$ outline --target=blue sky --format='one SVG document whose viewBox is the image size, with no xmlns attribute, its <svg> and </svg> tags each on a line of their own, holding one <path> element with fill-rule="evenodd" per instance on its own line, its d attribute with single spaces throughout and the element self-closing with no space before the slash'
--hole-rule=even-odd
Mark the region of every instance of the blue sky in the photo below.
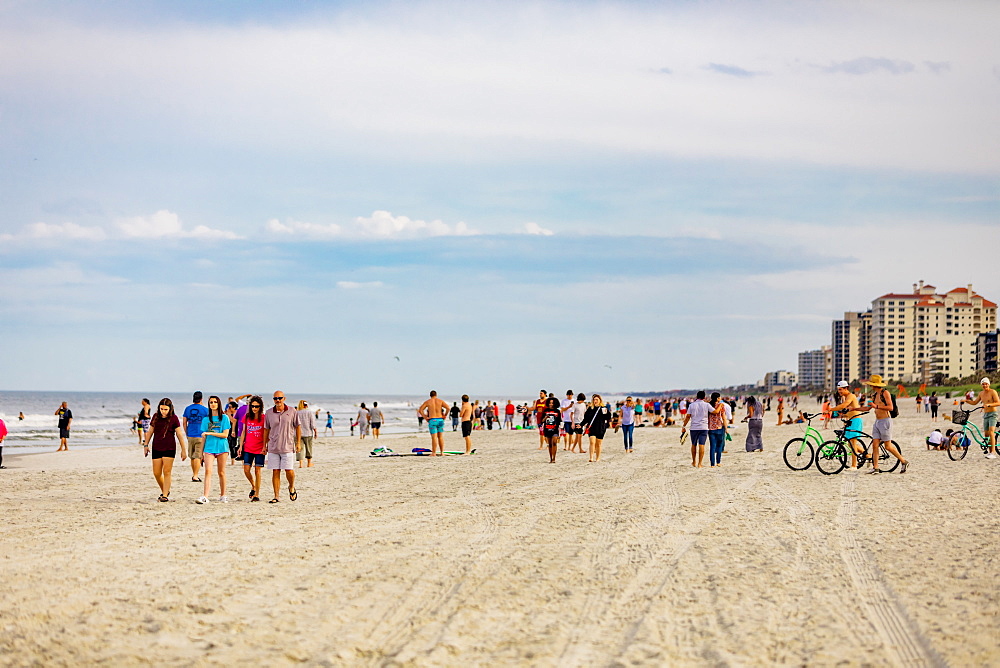
<svg viewBox="0 0 1000 668">
<path fill-rule="evenodd" d="M 624 390 L 709 386 L 755 381 L 770 369 L 795 368 L 797 352 L 828 343 L 830 319 L 922 279 L 946 290 L 969 283 L 990 299 L 1000 300 L 996 255 L 1000 201 L 1000 54 L 993 45 L 1000 9 L 996 3 L 578 2 L 459 3 L 419 2 L 0 2 L 0 361 L 4 389 L 129 390 L 174 387 L 278 387 L 311 392 L 530 394 L 540 386 Z"/>
</svg>

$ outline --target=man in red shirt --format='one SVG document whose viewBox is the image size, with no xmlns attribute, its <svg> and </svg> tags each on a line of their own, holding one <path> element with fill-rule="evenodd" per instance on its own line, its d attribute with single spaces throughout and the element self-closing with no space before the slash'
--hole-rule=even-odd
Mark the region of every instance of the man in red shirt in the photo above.
<svg viewBox="0 0 1000 668">
<path fill-rule="evenodd" d="M 534 401 L 533 412 L 535 416 L 536 424 L 539 432 L 540 444 L 539 449 L 544 449 L 547 445 L 546 440 L 542 433 L 541 416 L 545 412 L 548 395 L 545 390 L 540 390 L 538 399 Z"/>
<path fill-rule="evenodd" d="M 513 420 L 516 410 L 514 404 L 508 399 L 505 409 L 504 428 L 512 430 L 514 429 Z"/>
</svg>

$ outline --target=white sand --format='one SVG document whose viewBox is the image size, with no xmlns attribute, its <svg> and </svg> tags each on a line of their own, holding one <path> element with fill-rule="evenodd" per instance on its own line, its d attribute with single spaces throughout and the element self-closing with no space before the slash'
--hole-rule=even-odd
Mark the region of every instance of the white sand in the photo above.
<svg viewBox="0 0 1000 668">
<path fill-rule="evenodd" d="M 560 450 L 558 463 L 550 466 L 533 433 L 476 432 L 474 457 L 369 459 L 366 452 L 379 443 L 400 451 L 429 444 L 427 435 L 386 439 L 318 439 L 316 467 L 298 471 L 299 501 L 249 504 L 243 475 L 230 468 L 230 504 L 194 505 L 202 485 L 190 483 L 190 468 L 178 460 L 171 504 L 156 503 L 157 487 L 137 446 L 6 458 L 0 541 L 0 665 L 292 665 L 701 665 L 1000 665 L 1000 587 L 997 533 L 1000 460 L 986 461 L 977 451 L 958 464 L 922 446 L 931 421 L 905 412 L 895 429 L 913 465 L 906 475 L 792 473 L 781 461 L 781 444 L 801 431 L 800 426 L 765 427 L 765 454 L 743 453 L 741 425 L 720 469 L 693 469 L 674 429 L 638 429 L 635 454 L 623 454 L 619 436 L 608 436 L 602 463 Z M 447 448 L 460 448 L 460 437 L 447 431 Z"/>
</svg>

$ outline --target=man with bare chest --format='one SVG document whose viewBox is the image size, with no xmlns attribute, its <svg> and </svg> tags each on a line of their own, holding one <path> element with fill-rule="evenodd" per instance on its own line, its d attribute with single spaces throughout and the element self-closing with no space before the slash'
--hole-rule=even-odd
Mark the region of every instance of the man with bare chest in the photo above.
<svg viewBox="0 0 1000 668">
<path fill-rule="evenodd" d="M 422 417 L 426 420 L 432 443 L 431 456 L 443 456 L 444 452 L 443 434 L 444 430 L 444 419 L 450 409 L 446 402 L 437 397 L 437 392 L 432 390 L 429 397 L 417 410 L 418 417 Z"/>
</svg>

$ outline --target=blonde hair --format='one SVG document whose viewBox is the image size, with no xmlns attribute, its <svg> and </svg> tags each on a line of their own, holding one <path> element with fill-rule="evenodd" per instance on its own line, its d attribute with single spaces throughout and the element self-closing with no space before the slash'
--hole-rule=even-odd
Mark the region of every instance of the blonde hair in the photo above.
<svg viewBox="0 0 1000 668">
<path fill-rule="evenodd" d="M 297 407 L 298 410 L 304 409 L 307 405 L 306 401 L 304 400 L 299 400 Z"/>
<path fill-rule="evenodd" d="M 603 399 L 600 395 L 596 393 L 592 395 L 592 405 L 597 406 L 605 406 Z"/>
</svg>

